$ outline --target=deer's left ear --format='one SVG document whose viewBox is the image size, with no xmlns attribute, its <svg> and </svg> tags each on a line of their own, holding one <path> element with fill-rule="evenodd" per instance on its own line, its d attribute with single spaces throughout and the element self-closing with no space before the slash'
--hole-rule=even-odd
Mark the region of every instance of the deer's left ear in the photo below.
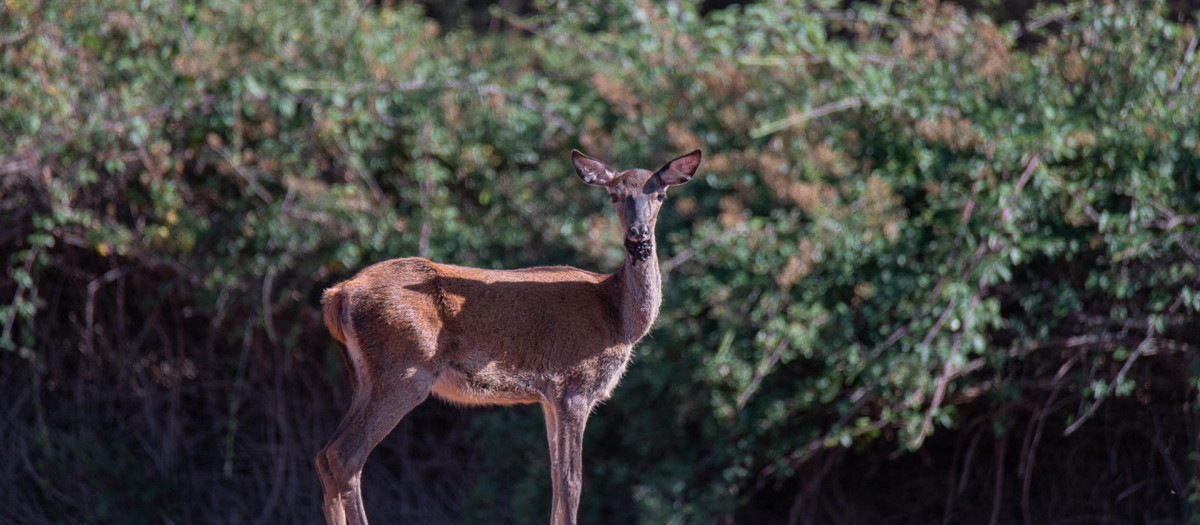
<svg viewBox="0 0 1200 525">
<path fill-rule="evenodd" d="M 692 179 L 697 170 L 700 163 L 702 155 L 700 149 L 679 157 L 669 162 L 655 173 L 665 185 L 679 185 L 687 182 Z"/>
</svg>

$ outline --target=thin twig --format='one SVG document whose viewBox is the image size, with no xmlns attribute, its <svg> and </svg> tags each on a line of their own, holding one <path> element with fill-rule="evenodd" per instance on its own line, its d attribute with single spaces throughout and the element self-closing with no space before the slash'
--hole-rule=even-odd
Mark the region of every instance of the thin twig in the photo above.
<svg viewBox="0 0 1200 525">
<path fill-rule="evenodd" d="M 382 205 L 384 201 L 385 197 L 382 189 L 374 177 L 366 170 L 360 168 L 358 160 L 351 152 L 343 140 L 337 140 L 336 144 L 343 156 L 345 163 L 356 176 L 364 181 L 370 190 L 373 197 L 377 205 Z"/>
<path fill-rule="evenodd" d="M 35 153 L 28 152 L 24 155 L 20 156 L 14 160 L 9 160 L 0 165 L 0 176 L 5 176 L 23 173 L 33 176 L 32 174 L 40 164 L 40 160 Z"/>
<path fill-rule="evenodd" d="M 860 106 L 865 102 L 863 98 L 857 96 L 853 96 L 841 100 L 825 104 L 808 110 L 800 114 L 776 121 L 764 124 L 751 131 L 750 136 L 757 139 L 791 127 L 800 125 L 810 120 L 841 111 L 854 108 Z"/>
<path fill-rule="evenodd" d="M 822 485 L 822 481 L 832 470 L 835 465 L 840 462 L 840 455 L 827 454 L 825 460 L 816 473 L 810 476 L 803 476 L 807 479 L 805 484 L 798 490 L 793 502 L 793 504 L 789 511 L 788 525 L 796 525 L 799 521 L 804 504 Z"/>
<path fill-rule="evenodd" d="M 759 387 L 762 381 L 771 371 L 780 360 L 784 351 L 788 346 L 789 341 L 787 337 L 781 337 L 780 341 L 769 354 L 764 355 L 750 383 L 742 392 L 739 396 L 736 405 L 739 410 L 745 407 L 749 400 Z M 830 319 L 830 315 L 823 315 L 807 323 L 807 325 L 816 329 L 823 325 Z"/>
<path fill-rule="evenodd" d="M 242 347 L 238 363 L 238 368 L 234 380 L 234 385 L 228 402 L 228 419 L 225 437 L 225 444 L 223 474 L 226 479 L 233 477 L 233 468 L 236 439 L 238 431 L 238 414 L 242 401 L 243 391 L 253 338 L 253 331 L 252 322 L 247 321 L 243 329 L 243 336 Z"/>
<path fill-rule="evenodd" d="M 273 196 L 262 187 L 257 180 L 257 177 L 253 174 L 237 160 L 236 160 L 228 149 L 222 146 L 219 146 L 214 148 L 229 164 L 240 177 L 247 182 L 248 186 L 252 189 L 259 198 L 268 203 L 273 202 Z"/>
<path fill-rule="evenodd" d="M 432 156 L 429 152 L 431 148 L 430 128 L 426 126 L 422 133 L 422 141 L 425 148 L 424 159 L 425 169 L 421 183 L 420 205 L 422 210 L 420 230 L 418 244 L 418 256 L 427 258 L 432 230 L 432 196 L 434 188 L 433 179 L 433 161 Z"/>
<path fill-rule="evenodd" d="M 1166 470 L 1174 488 L 1174 494 L 1186 505 L 1189 495 L 1175 461 L 1168 450 L 1163 444 L 1162 439 L 1162 427 L 1159 414 L 1154 412 L 1155 436 L 1154 443 L 1157 451 L 1161 454 Z"/>
<path fill-rule="evenodd" d="M 274 326 L 272 313 L 271 302 L 274 274 L 274 272 L 268 272 L 264 278 L 262 286 L 262 295 L 261 299 L 262 303 L 265 332 L 272 344 L 278 345 L 279 339 Z"/>
<path fill-rule="evenodd" d="M 995 444 L 996 452 L 995 456 L 996 460 L 995 477 L 994 481 L 995 485 L 994 490 L 991 517 L 990 515 L 989 525 L 995 525 L 998 521 L 1003 497 L 1003 493 L 1005 466 L 1005 458 L 1007 450 L 1007 443 L 1008 437 L 1006 435 L 996 440 Z"/>
<path fill-rule="evenodd" d="M 781 358 L 783 351 L 787 347 L 788 339 L 782 336 L 780 341 L 770 353 L 764 357 L 757 369 L 751 381 L 741 393 L 738 398 L 736 405 L 739 410 L 745 407 L 749 400 L 756 391 L 764 378 L 775 366 Z"/>
<path fill-rule="evenodd" d="M 1075 432 L 1084 423 L 1089 420 L 1099 406 L 1124 378 L 1135 362 L 1154 344 L 1157 331 L 1154 326 L 1149 326 L 1147 330 L 1146 336 L 1125 362 L 1112 383 L 1111 387 L 1098 394 L 1092 404 L 1070 425 L 1065 429 L 1063 435 L 1068 436 Z"/>
<path fill-rule="evenodd" d="M 131 273 L 136 268 L 133 266 L 125 266 L 112 269 L 89 283 L 87 287 L 87 302 L 85 308 L 86 338 L 86 353 L 89 355 L 94 355 L 94 314 L 95 294 L 101 287 Z"/>
<path fill-rule="evenodd" d="M 549 111 L 545 106 L 538 103 L 529 95 L 522 95 L 521 102 L 524 107 L 530 110 L 538 112 L 552 124 L 560 129 L 570 135 L 575 135 L 578 131 L 576 127 L 568 122 L 560 116 Z"/>
<path fill-rule="evenodd" d="M 952 313 L 958 299 L 953 297 L 937 320 L 927 333 L 921 344 L 925 347 L 929 346 L 934 338 L 940 331 L 944 324 Z"/>
<path fill-rule="evenodd" d="M 920 447 L 932 426 L 932 422 L 935 414 L 944 400 L 948 385 L 951 380 L 962 373 L 956 369 L 955 364 L 962 345 L 962 335 L 955 340 L 943 364 L 943 369 L 936 385 L 933 397 L 928 410 L 922 423 L 921 429 L 914 442 L 916 447 Z M 981 300 L 981 293 L 976 293 L 973 297 L 963 322 L 964 328 L 971 323 L 974 312 Z M 931 337 L 927 337 L 928 342 Z"/>
<path fill-rule="evenodd" d="M 853 23 L 859 21 L 880 24 L 890 24 L 903 27 L 911 24 L 911 20 L 889 14 L 887 9 L 881 9 L 877 11 L 864 11 L 853 9 L 838 10 L 834 9 L 814 9 L 809 12 L 821 18 Z M 962 24 L 955 20 L 949 22 L 951 28 L 959 29 L 964 28 Z"/>
<path fill-rule="evenodd" d="M 500 5 L 492 5 L 489 9 L 489 14 L 495 19 L 504 22 L 517 29 L 533 34 L 545 36 L 543 28 L 527 20 L 516 14 L 503 9 Z"/>
<path fill-rule="evenodd" d="M 1158 329 L 1154 323 L 1147 323 L 1146 336 L 1129 357 L 1119 371 L 1112 384 L 1114 388 L 1109 388 L 1100 394 L 1078 419 L 1065 429 L 1063 435 L 1068 436 L 1076 430 L 1087 420 L 1092 416 L 1098 407 L 1124 378 L 1136 360 L 1141 356 L 1154 349 L 1157 342 Z M 1183 296 L 1181 292 L 1166 310 L 1167 315 L 1174 313 L 1183 303 Z"/>
<path fill-rule="evenodd" d="M 371 0 L 361 0 L 358 4 L 349 18 L 344 32 L 347 38 L 354 30 L 361 15 L 365 10 Z"/>
<path fill-rule="evenodd" d="M 15 44 L 28 37 L 33 32 L 28 28 L 26 28 L 16 34 L 0 37 L 0 48 Z"/>
<path fill-rule="evenodd" d="M 1197 46 L 1200 37 L 1194 36 L 1190 41 L 1183 58 L 1177 69 L 1171 84 L 1167 92 L 1168 95 L 1174 93 L 1179 87 L 1183 77 L 1184 70 L 1187 64 L 1191 59 Z"/>
<path fill-rule="evenodd" d="M 731 229 L 716 237 L 707 237 L 697 246 L 687 248 L 669 259 L 660 264 L 660 273 L 665 281 L 670 272 L 675 268 L 694 257 L 699 251 L 719 242 L 723 242 L 730 237 L 741 236 L 747 232 L 747 228 L 744 223 Z"/>
<path fill-rule="evenodd" d="M 950 471 L 950 485 L 944 512 L 943 521 L 943 525 L 949 525 L 953 514 L 953 510 L 956 497 L 964 492 L 969 478 L 970 468 L 979 443 L 984 433 L 984 429 L 982 426 L 975 434 L 967 448 L 960 473 L 959 479 L 957 484 L 953 483 L 954 472 Z"/>
<path fill-rule="evenodd" d="M 1195 264 L 1200 264 L 1200 249 L 1198 249 L 1185 240 L 1180 233 L 1172 233 L 1171 238 Z"/>
<path fill-rule="evenodd" d="M 1040 163 L 1040 154 L 1034 154 L 1031 159 L 1027 162 L 1026 166 L 1018 181 L 1013 193 L 1009 195 L 1001 212 L 1000 217 L 1001 221 L 1008 222 L 1011 217 L 1011 208 L 1027 183 L 1033 172 Z"/>
<path fill-rule="evenodd" d="M 769 55 L 767 56 L 740 56 L 736 59 L 739 64 L 747 66 L 768 67 L 791 66 L 801 67 L 816 64 L 826 63 L 826 57 L 814 55 L 813 56 L 799 55 Z"/>
<path fill-rule="evenodd" d="M 820 436 L 809 441 L 804 445 L 795 449 L 788 454 L 787 458 L 791 466 L 796 467 L 808 460 L 816 453 L 828 447 L 824 444 L 833 437 L 834 430 L 832 429 Z M 864 427 L 854 429 L 850 434 L 852 438 L 865 434 L 881 430 L 889 425 L 888 421 L 877 420 Z"/>
<path fill-rule="evenodd" d="M 193 50 L 195 41 L 194 36 L 189 23 L 183 16 L 177 0 L 170 0 L 170 5 L 174 15 L 175 15 L 179 22 L 183 32 L 187 46 L 189 51 Z"/>
<path fill-rule="evenodd" d="M 1074 4 L 1068 4 L 1058 11 L 1051 14 L 1043 18 L 1031 20 L 1022 25 L 1017 27 L 1009 36 L 1010 40 L 1015 40 L 1027 33 L 1053 23 L 1058 23 L 1066 27 L 1071 27 L 1071 22 L 1070 17 L 1078 15 L 1090 3 L 1084 2 L 1079 2 Z"/>
<path fill-rule="evenodd" d="M 361 81 L 350 84 L 332 81 L 314 81 L 303 79 L 291 79 L 285 83 L 291 89 L 303 91 L 338 91 L 350 95 L 365 93 L 375 93 L 380 94 L 417 91 L 425 89 L 452 89 L 473 90 L 485 94 L 502 95 L 503 91 L 501 87 L 495 84 L 480 84 L 458 80 L 432 81 L 425 79 L 420 79 L 397 83 L 393 82 L 375 82 Z"/>
<path fill-rule="evenodd" d="M 1053 409 L 1054 402 L 1065 383 L 1064 379 L 1066 374 L 1077 359 L 1080 354 L 1076 354 L 1061 366 L 1056 374 L 1055 386 L 1042 408 L 1038 410 L 1036 423 L 1032 429 L 1031 440 L 1026 443 L 1022 450 L 1023 460 L 1018 470 L 1023 476 L 1022 487 L 1021 506 L 1024 524 L 1028 525 L 1032 524 L 1029 499 L 1032 475 L 1036 461 L 1036 453 L 1041 440 L 1047 416 Z"/>
</svg>

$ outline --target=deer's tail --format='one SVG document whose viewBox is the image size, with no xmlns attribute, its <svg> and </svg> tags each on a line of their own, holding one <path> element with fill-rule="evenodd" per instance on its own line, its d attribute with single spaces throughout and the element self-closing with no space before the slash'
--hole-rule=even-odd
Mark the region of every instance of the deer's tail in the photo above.
<svg viewBox="0 0 1200 525">
<path fill-rule="evenodd" d="M 343 326 L 343 316 L 345 296 L 342 285 L 339 284 L 324 291 L 322 300 L 324 321 L 329 331 L 333 337 L 341 343 L 346 344 L 345 332 Z"/>
</svg>

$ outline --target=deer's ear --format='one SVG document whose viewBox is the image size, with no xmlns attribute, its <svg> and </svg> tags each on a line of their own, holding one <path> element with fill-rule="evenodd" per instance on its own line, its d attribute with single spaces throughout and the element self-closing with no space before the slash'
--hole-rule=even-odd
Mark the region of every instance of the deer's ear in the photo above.
<svg viewBox="0 0 1200 525">
<path fill-rule="evenodd" d="M 688 182 L 695 174 L 701 161 L 701 150 L 696 150 L 692 152 L 674 159 L 658 170 L 656 174 L 665 185 L 678 185 Z"/>
<path fill-rule="evenodd" d="M 583 154 L 577 150 L 572 150 L 572 161 L 577 174 L 585 183 L 593 185 L 602 186 L 608 185 L 616 176 L 616 172 L 601 161 Z"/>
</svg>

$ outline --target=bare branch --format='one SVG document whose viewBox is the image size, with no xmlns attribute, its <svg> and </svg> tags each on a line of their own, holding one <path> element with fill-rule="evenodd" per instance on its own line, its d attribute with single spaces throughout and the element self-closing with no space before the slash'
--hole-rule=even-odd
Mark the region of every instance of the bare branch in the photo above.
<svg viewBox="0 0 1200 525">
<path fill-rule="evenodd" d="M 85 348 L 88 355 L 94 355 L 94 326 L 95 296 L 97 292 L 101 287 L 125 276 L 133 272 L 137 267 L 132 265 L 112 269 L 89 283 L 87 287 L 87 302 L 85 308 L 85 313 L 86 333 L 85 340 L 86 344 Z"/>
<path fill-rule="evenodd" d="M 273 321 L 272 308 L 271 300 L 274 276 L 274 272 L 268 272 L 263 280 L 261 299 L 263 312 L 265 332 L 272 344 L 278 344 L 279 340 Z"/>
<path fill-rule="evenodd" d="M 760 363 L 751 381 L 741 393 L 738 398 L 736 405 L 739 410 L 743 408 L 758 388 L 761 382 L 774 366 L 778 363 L 787 344 L 788 340 L 782 337 L 779 343 Z"/>
<path fill-rule="evenodd" d="M 418 79 L 405 82 L 377 82 L 361 81 L 348 84 L 334 81 L 315 81 L 304 79 L 293 79 L 285 83 L 292 89 L 311 91 L 338 91 L 348 94 L 375 93 L 380 94 L 417 91 L 425 89 L 449 89 L 474 90 L 484 94 L 497 95 L 504 94 L 502 89 L 496 84 L 480 84 L 457 80 L 433 81 L 426 79 Z"/>
<path fill-rule="evenodd" d="M 1187 64 L 1191 59 L 1197 46 L 1200 37 L 1194 36 L 1190 41 L 1183 58 L 1177 69 L 1171 84 L 1167 92 L 1168 95 L 1174 93 L 1179 87 L 1183 77 L 1184 70 Z"/>
<path fill-rule="evenodd" d="M 1053 23 L 1058 23 L 1066 27 L 1072 26 L 1072 18 L 1078 15 L 1089 4 L 1085 2 L 1070 4 L 1064 6 L 1060 9 L 1041 18 L 1028 21 L 1022 27 L 1018 27 L 1009 35 L 1010 39 L 1015 40 L 1027 33 Z"/>
<path fill-rule="evenodd" d="M 1146 328 L 1146 336 L 1126 361 L 1113 381 L 1113 385 L 1119 384 L 1131 368 L 1133 364 L 1139 357 L 1152 353 L 1156 348 L 1158 328 L 1155 324 L 1148 322 Z M 1081 414 L 1079 418 L 1065 429 L 1063 435 L 1068 436 L 1078 429 L 1084 422 L 1090 418 L 1098 407 L 1108 396 L 1113 389 L 1109 388 L 1104 392 L 1100 393 L 1089 407 Z M 1183 296 L 1181 292 L 1166 310 L 1166 314 L 1170 314 L 1176 311 L 1183 303 Z"/>
<path fill-rule="evenodd" d="M 359 166 L 359 159 L 354 156 L 344 140 L 337 140 L 336 145 L 341 152 L 344 160 L 343 161 L 357 177 L 364 181 L 370 190 L 373 197 L 377 205 L 382 205 L 385 199 L 385 196 L 381 187 L 375 179 L 376 178 L 367 171 Z"/>
<path fill-rule="evenodd" d="M 8 160 L 0 165 L 0 176 L 13 175 L 22 173 L 29 174 L 36 172 L 40 161 L 36 153 L 29 153 L 12 160 Z"/>
<path fill-rule="evenodd" d="M 1067 372 L 1077 359 L 1078 354 L 1070 359 L 1060 367 L 1055 377 L 1055 385 L 1049 397 L 1042 407 L 1036 411 L 1036 424 L 1028 429 L 1026 435 L 1026 440 L 1022 448 L 1022 455 L 1017 472 L 1023 476 L 1022 485 L 1021 507 L 1024 523 L 1028 525 L 1032 522 L 1029 501 L 1032 473 L 1036 464 L 1036 453 L 1041 440 L 1047 415 L 1053 411 L 1054 403 L 1064 384 L 1063 380 Z"/>
<path fill-rule="evenodd" d="M 989 525 L 995 525 L 998 521 L 1002 505 L 1005 469 L 1005 458 L 1007 450 L 1008 436 L 1006 433 L 995 441 L 995 473 L 994 490 L 991 516 L 989 521 Z"/>
<path fill-rule="evenodd" d="M 800 125 L 810 120 L 841 111 L 861 106 L 865 101 L 860 97 L 854 96 L 813 108 L 800 114 L 776 121 L 764 124 L 751 131 L 750 136 L 754 138 L 760 138 L 788 128 Z"/>
<path fill-rule="evenodd" d="M 700 250 L 719 242 L 723 242 L 731 237 L 745 235 L 747 228 L 744 222 L 735 227 L 728 230 L 718 237 L 707 237 L 697 246 L 687 248 L 664 262 L 660 266 L 660 271 L 665 281 L 668 277 L 670 272 L 675 268 L 694 257 Z"/>
<path fill-rule="evenodd" d="M 1011 220 L 1011 209 L 1034 171 L 1040 162 L 1040 154 L 1034 154 L 1032 158 L 1028 161 L 1024 170 L 1020 177 L 1012 194 L 1006 199 L 1005 204 L 1000 215 L 1000 219 L 1005 222 Z"/>
<path fill-rule="evenodd" d="M 347 21 L 346 27 L 344 31 L 348 37 L 353 32 L 362 14 L 371 0 L 360 0 L 356 7 Z"/>
<path fill-rule="evenodd" d="M 935 388 L 934 394 L 918 435 L 915 440 L 915 446 L 919 447 L 927 435 L 932 426 L 932 419 L 943 401 L 950 381 L 964 372 L 955 368 L 954 362 L 956 361 L 962 345 L 962 338 L 960 335 L 955 341 L 943 364 L 943 369 Z M 976 293 L 973 297 L 963 322 L 964 329 L 969 324 L 975 310 L 981 301 L 981 293 Z M 930 343 L 935 332 L 931 329 L 930 333 L 927 335 L 925 345 Z M 954 302 L 953 300 L 946 310 L 948 312 L 952 309 Z M 947 317 L 944 313 L 938 322 L 942 322 Z M 935 324 L 935 328 L 941 328 Z"/>
<path fill-rule="evenodd" d="M 0 48 L 15 44 L 28 37 L 32 33 L 30 29 L 27 28 L 15 34 L 0 37 Z"/>
<path fill-rule="evenodd" d="M 178 3 L 178 0 L 170 0 L 170 5 L 173 13 L 178 20 L 183 32 L 189 51 L 194 49 L 195 39 L 189 23 L 183 16 Z"/>
<path fill-rule="evenodd" d="M 212 148 L 219 153 L 241 178 L 246 181 L 248 185 L 255 193 L 259 198 L 268 203 L 273 202 L 273 196 L 260 185 L 255 175 L 238 161 L 226 147 L 222 146 L 217 146 Z"/>
<path fill-rule="evenodd" d="M 1151 325 L 1147 330 L 1147 335 L 1125 362 L 1115 378 L 1113 382 L 1114 387 L 1108 389 L 1098 394 L 1092 404 L 1070 425 L 1064 430 L 1063 435 L 1068 436 L 1075 432 L 1079 427 L 1091 417 L 1102 402 L 1107 398 L 1109 394 L 1124 378 L 1133 365 L 1148 349 L 1153 347 L 1157 330 Z"/>
</svg>

